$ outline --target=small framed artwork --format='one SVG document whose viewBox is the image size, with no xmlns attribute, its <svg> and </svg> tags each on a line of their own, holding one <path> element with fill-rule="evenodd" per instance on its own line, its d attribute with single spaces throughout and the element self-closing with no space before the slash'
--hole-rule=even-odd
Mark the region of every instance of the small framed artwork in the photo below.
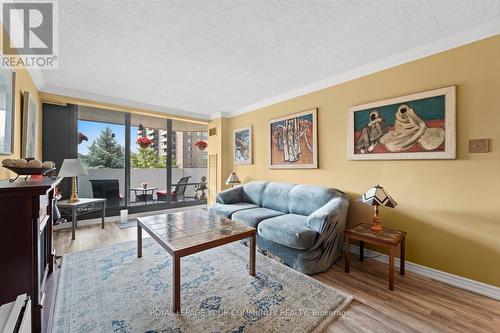
<svg viewBox="0 0 500 333">
<path fill-rule="evenodd" d="M 3 61 L 0 63 L 0 155 L 11 155 L 14 151 L 14 130 L 15 108 L 15 72 Z M 0 60 L 4 59 L 0 55 Z"/>
<path fill-rule="evenodd" d="M 252 148 L 252 126 L 235 129 L 233 132 L 233 158 L 234 164 L 252 164 L 253 153 Z"/>
<path fill-rule="evenodd" d="M 413 159 L 456 159 L 456 86 L 451 86 L 443 88 L 356 106 L 350 108 L 348 116 L 348 150 L 347 154 L 349 160 L 390 160 Z"/>
<path fill-rule="evenodd" d="M 23 117 L 22 140 L 22 156 L 25 158 L 35 158 L 37 151 L 38 120 L 38 105 L 34 98 L 29 92 L 25 91 L 23 95 Z"/>
<path fill-rule="evenodd" d="M 290 115 L 269 121 L 269 168 L 274 169 L 303 168 L 318 168 L 317 145 L 317 108 Z"/>
</svg>

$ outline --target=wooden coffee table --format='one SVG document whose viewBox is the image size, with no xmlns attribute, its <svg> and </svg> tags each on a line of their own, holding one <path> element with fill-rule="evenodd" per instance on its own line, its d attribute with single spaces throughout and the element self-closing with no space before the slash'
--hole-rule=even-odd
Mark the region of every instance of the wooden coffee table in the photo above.
<svg viewBox="0 0 500 333">
<path fill-rule="evenodd" d="M 226 218 L 221 217 L 202 209 L 137 218 L 137 257 L 142 258 L 142 231 L 143 229 L 161 246 L 173 257 L 173 312 L 180 312 L 180 291 L 181 287 L 180 278 L 180 259 L 183 257 L 246 238 L 250 238 L 249 274 L 255 277 L 256 236 L 256 229 L 243 224 Z"/>
</svg>

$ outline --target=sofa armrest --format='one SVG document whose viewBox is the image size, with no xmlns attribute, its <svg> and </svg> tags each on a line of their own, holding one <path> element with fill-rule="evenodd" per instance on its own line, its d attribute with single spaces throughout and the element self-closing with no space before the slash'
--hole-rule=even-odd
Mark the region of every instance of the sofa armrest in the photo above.
<svg viewBox="0 0 500 333">
<path fill-rule="evenodd" d="M 243 190 L 242 186 L 238 186 L 238 187 L 231 188 L 218 193 L 216 197 L 216 201 L 217 203 L 226 204 L 233 204 L 238 203 L 242 201 L 242 196 Z"/>
<path fill-rule="evenodd" d="M 337 220 L 345 225 L 345 222 L 349 205 L 349 198 L 346 196 L 342 196 L 333 199 L 310 215 L 307 220 L 307 226 L 321 234 L 329 222 L 331 221 Z"/>
</svg>

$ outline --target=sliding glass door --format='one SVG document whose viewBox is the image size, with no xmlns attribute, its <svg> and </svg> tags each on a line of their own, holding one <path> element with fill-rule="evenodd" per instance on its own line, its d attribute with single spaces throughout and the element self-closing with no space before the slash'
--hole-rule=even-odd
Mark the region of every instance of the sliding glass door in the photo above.
<svg viewBox="0 0 500 333">
<path fill-rule="evenodd" d="M 208 134 L 206 126 L 177 120 L 171 122 L 174 135 L 173 142 L 173 152 L 175 160 L 175 166 L 172 170 L 172 177 L 173 189 L 176 193 L 176 197 L 177 201 L 184 200 L 191 200 L 206 199 L 207 192 L 206 188 L 207 170 L 207 151 L 200 142 L 208 142 Z"/>
<path fill-rule="evenodd" d="M 126 192 L 125 179 L 126 175 L 125 164 L 125 115 L 120 112 L 112 112 L 104 110 L 80 106 L 78 109 L 78 135 L 77 139 L 78 149 L 78 156 L 86 167 L 88 171 L 88 175 L 79 177 L 78 188 L 80 197 L 99 197 L 106 198 L 108 208 L 113 208 L 126 206 Z"/>
<path fill-rule="evenodd" d="M 167 159 L 167 119 L 145 116 L 131 115 L 130 134 L 130 160 L 131 164 L 130 175 L 130 203 L 134 206 L 155 204 L 165 202 L 167 190 L 167 174 L 168 170 Z"/>
</svg>

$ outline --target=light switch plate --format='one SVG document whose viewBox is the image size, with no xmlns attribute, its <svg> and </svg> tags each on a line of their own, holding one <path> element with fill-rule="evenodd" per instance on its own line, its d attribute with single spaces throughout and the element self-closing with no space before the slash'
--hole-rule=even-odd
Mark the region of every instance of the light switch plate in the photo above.
<svg viewBox="0 0 500 333">
<path fill-rule="evenodd" d="M 489 139 L 476 139 L 472 140 L 469 140 L 469 153 L 485 153 L 489 152 Z"/>
</svg>

